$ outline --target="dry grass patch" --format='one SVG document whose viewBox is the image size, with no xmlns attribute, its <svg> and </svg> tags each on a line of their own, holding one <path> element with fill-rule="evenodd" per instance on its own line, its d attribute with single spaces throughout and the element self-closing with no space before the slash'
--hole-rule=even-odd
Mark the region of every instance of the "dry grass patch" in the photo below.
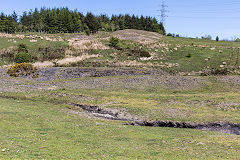
<svg viewBox="0 0 240 160">
<path fill-rule="evenodd" d="M 75 38 L 68 40 L 69 48 L 72 50 L 82 51 L 91 50 L 96 50 L 98 49 L 105 50 L 110 48 L 99 41 L 88 36 L 82 36 L 84 35 L 80 36 L 79 36 Z"/>
<path fill-rule="evenodd" d="M 114 63 L 114 66 L 123 67 L 142 67 L 146 66 L 150 67 L 153 66 L 157 66 L 149 62 L 147 63 L 142 63 L 135 60 L 134 61 L 128 60 L 126 61 L 118 62 Z"/>
<path fill-rule="evenodd" d="M 127 30 L 122 30 L 114 32 L 113 35 L 113 36 L 118 38 L 122 40 L 132 40 L 142 44 L 150 44 L 158 41 L 162 39 L 162 35 L 159 34 L 155 32 L 151 32 L 139 30 L 129 29 L 125 29 Z"/>
<path fill-rule="evenodd" d="M 100 55 L 95 55 L 83 54 L 83 55 L 75 57 L 70 56 L 63 59 L 52 61 L 37 62 L 33 64 L 35 67 L 40 68 L 48 67 L 52 67 L 56 65 L 66 65 L 79 62 L 87 59 L 94 58 L 98 58 L 99 56 Z"/>
<path fill-rule="evenodd" d="M 75 63 L 88 59 L 92 58 L 96 58 L 100 56 L 99 55 L 95 55 L 83 54 L 83 55 L 75 57 L 68 57 L 61 60 L 59 60 L 58 59 L 57 64 L 61 65 L 72 64 L 70 63 Z"/>
<path fill-rule="evenodd" d="M 34 66 L 38 68 L 51 67 L 55 66 L 54 65 L 54 63 L 49 61 L 45 61 L 43 62 L 37 62 L 33 63 L 33 67 Z"/>
</svg>

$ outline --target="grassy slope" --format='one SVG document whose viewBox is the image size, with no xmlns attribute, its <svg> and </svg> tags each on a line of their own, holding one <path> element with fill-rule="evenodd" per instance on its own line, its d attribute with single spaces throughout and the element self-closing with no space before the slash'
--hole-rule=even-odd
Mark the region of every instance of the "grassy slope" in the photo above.
<svg viewBox="0 0 240 160">
<path fill-rule="evenodd" d="M 13 41 L 8 42 L 9 38 L 6 38 L 0 37 L 0 50 L 3 49 L 5 49 L 13 46 L 17 46 L 22 43 L 26 45 L 30 53 L 33 55 L 39 52 L 39 48 L 45 48 L 49 47 L 58 48 L 65 47 L 67 46 L 67 42 L 56 42 L 44 40 L 38 39 L 38 41 L 34 43 L 30 42 L 30 39 L 24 38 L 26 39 L 16 39 L 15 38 L 16 42 L 15 44 Z M 5 65 L 13 63 L 11 62 L 5 58 L 3 60 L 0 56 L 0 66 Z"/>
<path fill-rule="evenodd" d="M 47 47 L 51 47 L 58 48 L 64 46 L 66 46 L 66 42 L 57 42 L 42 40 L 38 39 L 38 41 L 36 42 L 30 42 L 31 39 L 22 39 L 24 40 L 19 39 L 15 39 L 16 41 L 16 43 L 12 42 L 13 41 L 8 42 L 9 39 L 7 38 L 1 38 L 0 36 L 0 49 L 7 48 L 13 46 L 17 46 L 22 43 L 26 44 L 29 50 L 32 51 L 37 51 L 39 47 L 43 47 L 41 48 Z"/>
<path fill-rule="evenodd" d="M 173 52 L 167 53 L 168 57 L 166 61 L 174 63 L 179 63 L 180 67 L 177 69 L 180 71 L 199 71 L 208 66 L 211 68 L 219 68 L 219 66 L 223 63 L 221 62 L 226 62 L 231 65 L 235 65 L 237 62 L 237 66 L 239 66 L 240 64 L 237 60 L 237 54 L 239 51 L 235 48 L 240 47 L 240 44 L 237 42 L 222 42 L 224 41 L 219 42 L 208 40 L 195 39 L 181 38 L 177 38 L 165 37 L 164 40 L 167 44 L 171 44 L 171 48 Z M 182 46 L 176 51 L 173 49 L 178 45 Z M 189 58 L 187 57 L 190 53 L 191 57 Z M 207 58 L 210 58 L 210 60 L 206 61 Z M 232 59 L 231 63 L 230 61 L 230 56 Z M 216 48 L 212 51 L 211 48 Z"/>
<path fill-rule="evenodd" d="M 65 114 L 66 106 L 58 105 L 42 101 L 19 100 L 5 99 L 1 98 L 0 111 L 0 159 L 78 159 L 201 159 L 236 159 L 239 151 L 240 143 L 239 136 L 210 132 L 186 129 L 158 128 L 123 126 L 116 122 L 111 122 L 89 119 L 75 115 Z"/>
<path fill-rule="evenodd" d="M 238 67 L 240 64 L 237 59 L 238 53 L 237 47 L 240 47 L 240 44 L 237 42 L 226 42 L 222 41 L 218 42 L 209 40 L 196 39 L 186 38 L 181 38 L 163 37 L 154 44 L 165 44 L 168 46 L 162 47 L 158 47 L 151 49 L 148 45 L 140 44 L 135 41 L 129 40 L 121 40 L 119 46 L 122 48 L 138 49 L 142 48 L 142 49 L 150 52 L 155 54 L 157 58 L 154 60 L 149 60 L 143 61 L 139 60 L 139 57 L 133 56 L 129 56 L 128 51 L 120 51 L 115 49 L 103 50 L 88 50 L 89 54 L 98 54 L 102 55 L 101 57 L 89 60 L 90 62 L 86 61 L 82 62 L 81 66 L 94 66 L 90 61 L 98 61 L 97 66 L 106 66 L 109 62 L 119 62 L 128 60 L 131 61 L 135 60 L 145 64 L 149 63 L 159 64 L 157 65 L 173 63 L 174 64 L 178 63 L 179 67 L 168 68 L 168 70 L 173 70 L 183 72 L 201 71 L 206 67 L 214 68 L 218 68 L 223 62 L 227 62 L 229 66 L 230 65 Z M 67 46 L 67 42 L 52 42 L 44 40 L 40 40 L 36 43 L 30 43 L 29 40 L 31 39 L 22 39 L 24 40 L 16 39 L 18 43 L 7 42 L 8 38 L 0 38 L 0 49 L 18 45 L 20 43 L 25 43 L 29 48 L 31 52 L 36 53 L 39 47 L 46 47 L 50 46 L 58 48 L 60 47 Z M 99 39 L 105 44 L 108 45 L 108 41 L 101 39 L 107 37 L 101 34 L 98 34 L 91 37 Z M 71 38 L 77 35 L 61 34 L 59 35 L 46 35 L 49 36 L 60 36 L 64 38 Z M 143 35 L 147 36 L 151 36 L 151 32 L 144 32 Z M 110 33 L 105 33 L 110 36 Z M 207 58 L 211 58 L 207 61 L 206 60 Z M 178 47 L 177 51 L 174 49 Z M 2 63 L 0 60 L 0 66 Z"/>
<path fill-rule="evenodd" d="M 0 159 L 103 159 L 219 159 L 238 159 L 237 155 L 240 150 L 240 140 L 239 136 L 218 133 L 187 129 L 159 128 L 124 126 L 119 122 L 114 122 L 91 119 L 76 115 L 67 113 L 69 105 L 62 105 L 63 103 L 72 102 L 83 104 L 97 105 L 115 108 L 125 109 L 129 112 L 141 116 L 145 116 L 150 120 L 154 119 L 167 120 L 197 122 L 215 122 L 224 121 L 240 123 L 239 112 L 240 114 L 239 86 L 234 87 L 229 84 L 217 82 L 215 77 L 205 77 L 207 84 L 199 88 L 181 90 L 169 88 L 165 86 L 146 86 L 140 83 L 130 87 L 111 85 L 105 88 L 97 87 L 94 89 L 59 89 L 51 91 L 32 92 L 26 93 L 0 93 L 1 97 L 15 96 L 17 99 L 0 98 Z M 180 67 L 175 69 L 182 71 L 197 71 L 208 65 L 212 67 L 218 67 L 224 61 L 228 62 L 231 49 L 221 47 L 235 46 L 239 46 L 239 43 L 227 42 L 221 42 L 164 37 L 162 42 L 171 44 L 169 48 L 173 51 L 164 53 L 160 50 L 157 51 L 159 57 L 163 57 L 166 60 L 157 60 L 148 62 L 166 62 L 179 63 Z M 29 40 L 24 40 L 34 50 L 41 46 L 54 45 L 47 42 L 30 43 Z M 103 55 L 100 60 L 113 59 L 110 55 L 116 50 L 109 50 L 107 51 L 94 51 Z M 132 41 L 124 41 L 120 44 L 124 47 L 136 48 L 137 44 L 133 45 Z M 134 57 L 127 57 L 119 52 L 118 56 L 118 60 L 134 60 Z M 0 46 L 5 45 L 17 45 L 15 44 L 7 44 L 5 39 L 0 39 Z M 181 45 L 180 49 L 174 51 L 175 45 Z M 208 45 L 207 48 L 195 47 L 199 45 Z M 216 45 L 220 49 L 209 50 Z M 204 59 L 211 57 L 210 61 L 206 62 Z M 191 59 L 185 56 L 191 53 Z M 111 77 L 111 79 L 116 79 L 120 77 Z M 136 78 L 133 76 L 126 79 Z M 218 52 L 223 49 L 223 53 Z M 191 45 L 186 47 L 183 45 Z"/>
<path fill-rule="evenodd" d="M 229 65 L 238 68 L 240 65 L 239 58 L 237 58 L 240 54 L 239 50 L 236 48 L 240 47 L 240 43 L 236 42 L 226 42 L 222 41 L 218 42 L 211 40 L 194 39 L 186 38 L 182 38 L 162 37 L 162 39 L 157 41 L 155 44 L 165 44 L 168 46 L 164 47 L 149 48 L 149 46 L 144 44 L 140 44 L 134 41 L 130 40 L 121 40 L 119 45 L 121 48 L 140 49 L 140 48 L 156 55 L 156 58 L 153 60 L 139 60 L 139 57 L 129 56 L 129 52 L 125 51 L 111 49 L 109 50 L 102 50 L 90 51 L 90 53 L 103 55 L 99 59 L 102 63 L 103 66 L 107 64 L 107 61 L 119 62 L 128 60 L 129 61 L 135 61 L 146 64 L 147 67 L 149 63 L 156 64 L 155 67 L 158 65 L 166 64 L 166 66 L 169 64 L 179 64 L 179 67 L 164 68 L 164 69 L 182 72 L 189 72 L 196 71 L 194 72 L 202 71 L 205 67 L 214 68 L 220 68 L 224 61 Z M 103 40 L 102 42 L 107 45 L 109 41 Z M 177 46 L 179 49 L 175 50 Z"/>
</svg>

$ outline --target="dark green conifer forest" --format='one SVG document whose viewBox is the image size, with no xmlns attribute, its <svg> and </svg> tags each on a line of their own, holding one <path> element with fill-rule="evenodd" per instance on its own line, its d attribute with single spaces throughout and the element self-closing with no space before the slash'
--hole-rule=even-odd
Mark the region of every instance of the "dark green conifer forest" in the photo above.
<svg viewBox="0 0 240 160">
<path fill-rule="evenodd" d="M 126 14 L 124 15 L 113 15 L 110 17 L 104 14 L 100 15 L 95 15 L 89 12 L 85 15 L 80 12 L 76 10 L 72 11 L 67 8 L 56 8 L 52 9 L 42 8 L 39 10 L 37 9 L 26 12 L 19 16 L 14 12 L 10 15 L 7 15 L 1 12 L 0 19 L 0 32 L 8 33 L 25 32 L 53 33 L 77 33 L 84 32 L 87 34 L 95 33 L 98 31 L 105 31 L 109 32 L 126 29 L 135 29 L 148 31 L 157 32 L 161 34 L 165 34 L 165 29 L 162 23 L 157 21 L 157 19 L 152 17 L 146 16 L 147 17 Z"/>
</svg>

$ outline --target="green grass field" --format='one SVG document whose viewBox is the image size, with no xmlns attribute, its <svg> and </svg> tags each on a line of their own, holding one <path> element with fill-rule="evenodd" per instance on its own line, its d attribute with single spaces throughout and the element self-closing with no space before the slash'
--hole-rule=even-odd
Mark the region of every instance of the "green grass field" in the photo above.
<svg viewBox="0 0 240 160">
<path fill-rule="evenodd" d="M 0 158 L 3 159 L 238 159 L 238 155 L 240 147 L 240 140 L 239 136 L 225 134 L 221 133 L 201 131 L 188 129 L 156 128 L 140 127 L 124 126 L 117 122 L 112 122 L 90 119 L 67 113 L 66 106 L 62 105 L 56 105 L 43 101 L 17 100 L 5 99 L 1 98 L 0 111 L 0 127 L 0 139 L 1 143 L 0 148 Z"/>
<path fill-rule="evenodd" d="M 229 65 L 236 66 L 237 68 L 240 64 L 237 57 L 240 53 L 240 51 L 236 48 L 240 47 L 240 43 L 236 42 L 225 42 L 223 41 L 217 42 L 213 40 L 192 39 L 184 38 L 176 38 L 166 37 L 164 41 L 168 44 L 171 44 L 171 48 L 172 52 L 168 52 L 166 60 L 167 62 L 178 63 L 180 67 L 176 69 L 182 72 L 201 71 L 204 67 L 215 68 L 219 68 L 220 64 L 221 66 L 223 62 L 225 62 Z M 180 46 L 177 51 L 173 49 L 177 46 Z M 209 58 L 208 62 L 205 60 Z"/>
<path fill-rule="evenodd" d="M 3 57 L 2 58 L 1 53 L 2 55 L 1 50 L 7 49 L 10 47 L 16 47 L 16 49 L 19 45 L 20 44 L 25 44 L 29 53 L 34 57 L 40 57 L 42 56 L 40 52 L 39 51 L 40 48 L 46 48 L 50 47 L 56 49 L 62 48 L 66 48 L 68 45 L 69 44 L 65 41 L 61 42 L 57 41 L 48 41 L 44 39 L 43 40 L 38 38 L 37 41 L 38 42 L 30 42 L 31 39 L 27 38 L 22 39 L 16 38 L 14 40 L 11 38 L 0 37 L 0 66 L 12 64 L 13 63 L 12 59 L 6 58 L 8 57 Z M 9 41 L 10 40 L 12 41 Z"/>
<path fill-rule="evenodd" d="M 28 49 L 31 51 L 36 51 L 40 48 L 39 47 L 45 48 L 43 47 L 50 47 L 59 48 L 65 46 L 67 46 L 67 43 L 65 42 L 55 42 L 43 40 L 38 39 L 38 41 L 36 42 L 30 42 L 31 39 L 16 39 L 15 38 L 16 42 L 15 44 L 13 41 L 8 42 L 9 38 L 1 38 L 0 36 L 0 49 L 7 48 L 13 46 L 17 46 L 22 43 L 27 45 Z"/>
<path fill-rule="evenodd" d="M 240 137 L 236 135 L 189 129 L 159 128 L 128 126 L 122 125 L 124 122 L 94 119 L 79 115 L 70 113 L 71 109 L 81 112 L 82 110 L 72 108 L 68 103 L 72 102 L 82 104 L 97 105 L 112 108 L 125 109 L 130 113 L 140 116 L 147 116 L 148 121 L 152 119 L 181 121 L 188 122 L 218 122 L 223 121 L 227 122 L 240 123 L 239 93 L 237 85 L 235 89 L 226 83 L 224 88 L 219 87 L 223 84 L 216 80 L 215 77 L 206 77 L 207 85 L 196 88 L 180 90 L 167 88 L 160 85 L 155 87 L 137 84 L 130 87 L 124 88 L 120 85 L 114 85 L 107 88 L 97 87 L 94 89 L 66 89 L 68 88 L 45 91 L 18 93 L 0 93 L 0 106 L 0 159 L 184 159 L 239 159 L 238 154 L 240 150 Z M 88 81 L 95 79 L 117 79 L 125 77 L 110 77 L 108 78 L 86 78 L 80 79 Z M 49 83 L 62 82 L 58 80 Z M 128 77 L 129 80 L 136 77 Z M 238 105 L 231 104 L 236 102 Z M 221 107 L 222 103 L 226 104 Z"/>
</svg>

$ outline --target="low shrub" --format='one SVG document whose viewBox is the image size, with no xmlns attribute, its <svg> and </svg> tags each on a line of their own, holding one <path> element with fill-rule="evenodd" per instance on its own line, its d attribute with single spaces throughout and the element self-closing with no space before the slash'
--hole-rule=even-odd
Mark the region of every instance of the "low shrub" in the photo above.
<svg viewBox="0 0 240 160">
<path fill-rule="evenodd" d="M 204 69 L 201 74 L 203 76 L 209 76 L 214 75 L 212 76 L 217 75 L 227 75 L 231 73 L 231 71 L 229 69 L 225 68 L 213 68 L 211 69 Z"/>
<path fill-rule="evenodd" d="M 39 48 L 39 51 L 41 55 L 39 60 L 38 58 L 37 60 L 44 61 L 59 59 L 61 59 L 65 57 L 65 49 L 63 48 L 56 49 L 52 47 L 48 47 L 44 48 Z"/>
<path fill-rule="evenodd" d="M 8 69 L 7 74 L 11 75 L 9 76 L 17 77 L 26 76 L 33 75 L 34 78 L 37 78 L 38 76 L 38 74 L 36 74 L 37 68 L 32 65 L 33 64 L 27 63 L 17 63 L 15 64 Z"/>
<path fill-rule="evenodd" d="M 86 29 L 85 32 L 87 36 L 90 36 L 90 29 Z"/>
<path fill-rule="evenodd" d="M 0 55 L 2 59 L 4 58 L 8 58 L 9 60 L 14 61 L 15 54 L 17 53 L 17 48 L 12 46 L 13 47 L 10 47 L 6 49 L 1 49 L 0 51 Z"/>
<path fill-rule="evenodd" d="M 31 55 L 29 53 L 23 52 L 19 52 L 21 53 L 17 53 L 15 56 L 14 61 L 17 63 L 27 63 L 31 61 Z"/>
<path fill-rule="evenodd" d="M 142 50 L 132 50 L 132 53 L 137 56 L 142 57 L 151 57 L 151 54 L 149 52 Z"/>
<path fill-rule="evenodd" d="M 144 50 L 137 50 L 125 49 L 126 52 L 128 56 L 141 57 L 147 57 L 147 58 L 151 57 L 151 54 L 148 52 Z"/>
<path fill-rule="evenodd" d="M 190 53 L 186 55 L 186 58 L 191 58 L 192 56 Z"/>
<path fill-rule="evenodd" d="M 111 37 L 109 41 L 109 46 L 113 47 L 117 47 L 118 44 L 120 40 L 118 39 L 120 38 L 115 37 Z"/>
<path fill-rule="evenodd" d="M 26 44 L 21 43 L 21 44 L 18 45 L 18 53 L 23 52 L 28 53 L 27 47 Z"/>
</svg>

